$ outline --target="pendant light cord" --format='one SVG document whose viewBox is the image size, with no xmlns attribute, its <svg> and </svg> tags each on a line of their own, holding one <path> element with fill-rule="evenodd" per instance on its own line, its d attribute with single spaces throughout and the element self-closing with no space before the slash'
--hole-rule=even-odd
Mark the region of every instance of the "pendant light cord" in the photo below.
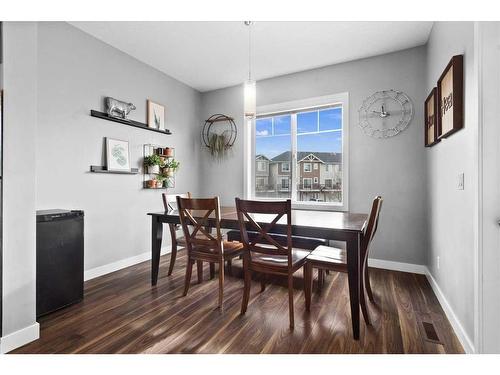
<svg viewBox="0 0 500 375">
<path fill-rule="evenodd" d="M 251 78 L 251 33 L 252 21 L 246 21 L 245 24 L 247 25 L 248 29 L 248 79 L 250 82 Z"/>
</svg>

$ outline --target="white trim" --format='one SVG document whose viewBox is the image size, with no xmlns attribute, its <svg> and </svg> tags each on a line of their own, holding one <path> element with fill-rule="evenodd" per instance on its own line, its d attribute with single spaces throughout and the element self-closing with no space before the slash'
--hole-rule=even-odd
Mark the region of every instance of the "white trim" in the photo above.
<svg viewBox="0 0 500 375">
<path fill-rule="evenodd" d="M 469 337 L 466 332 L 443 293 L 436 281 L 427 267 L 426 268 L 426 276 L 433 290 L 451 325 L 464 349 L 467 354 L 471 354 L 475 353 L 474 345 L 472 341 Z"/>
<path fill-rule="evenodd" d="M 2 337 L 0 343 L 0 353 L 7 353 L 26 344 L 38 339 L 40 335 L 40 329 L 39 324 L 40 323 L 36 322 L 29 326 L 14 332 Z"/>
<path fill-rule="evenodd" d="M 148 251 L 135 256 L 123 259 L 101 266 L 88 270 L 84 272 L 84 282 L 104 275 L 109 273 L 114 272 L 133 265 L 146 261 L 151 259 L 151 251 Z M 171 246 L 167 246 L 161 249 L 161 255 L 167 254 L 171 252 Z"/>
<path fill-rule="evenodd" d="M 385 260 L 369 258 L 368 263 L 369 267 L 377 268 L 396 271 L 406 272 L 420 274 L 426 274 L 427 268 L 425 265 L 421 265 L 408 263 L 398 262 Z"/>
</svg>

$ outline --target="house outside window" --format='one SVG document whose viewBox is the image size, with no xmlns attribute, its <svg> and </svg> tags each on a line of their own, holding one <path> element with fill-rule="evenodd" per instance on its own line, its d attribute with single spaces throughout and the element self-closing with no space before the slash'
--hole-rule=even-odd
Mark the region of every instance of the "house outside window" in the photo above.
<svg viewBox="0 0 500 375">
<path fill-rule="evenodd" d="M 247 185 L 245 193 L 248 198 L 267 199 L 292 199 L 292 206 L 312 209 L 347 210 L 348 180 L 347 150 L 348 142 L 348 97 L 345 93 L 330 96 L 259 107 L 257 117 L 248 129 L 251 137 L 251 146 L 245 157 L 246 164 L 253 159 L 255 163 L 253 168 L 246 168 L 245 176 L 251 183 Z M 266 190 L 257 191 L 257 177 L 265 177 Z"/>
</svg>

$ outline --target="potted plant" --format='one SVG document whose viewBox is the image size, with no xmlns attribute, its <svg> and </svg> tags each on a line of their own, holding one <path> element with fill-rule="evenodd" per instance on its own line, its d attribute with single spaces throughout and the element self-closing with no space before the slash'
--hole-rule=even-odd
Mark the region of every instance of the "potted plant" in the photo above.
<svg viewBox="0 0 500 375">
<path fill-rule="evenodd" d="M 170 177 L 174 175 L 175 171 L 177 171 L 181 163 L 174 159 L 170 159 L 172 160 L 167 161 L 164 167 L 164 170 L 167 177 Z"/>
<path fill-rule="evenodd" d="M 149 180 L 146 182 L 147 186 L 147 188 L 155 188 L 156 186 L 156 180 L 154 179 L 150 179 L 152 180 Z"/>
<path fill-rule="evenodd" d="M 160 172 L 160 165 L 162 164 L 162 160 L 159 155 L 153 154 L 154 155 L 146 156 L 144 159 L 144 164 L 148 169 L 148 173 L 151 174 L 159 174 Z"/>
<path fill-rule="evenodd" d="M 163 155 L 167 157 L 172 157 L 173 155 L 173 149 L 168 147 L 167 147 L 163 149 Z"/>
<path fill-rule="evenodd" d="M 160 174 L 155 177 L 156 186 L 154 187 L 158 188 L 162 188 L 164 183 L 164 181 L 166 178 L 166 177 Z"/>
</svg>

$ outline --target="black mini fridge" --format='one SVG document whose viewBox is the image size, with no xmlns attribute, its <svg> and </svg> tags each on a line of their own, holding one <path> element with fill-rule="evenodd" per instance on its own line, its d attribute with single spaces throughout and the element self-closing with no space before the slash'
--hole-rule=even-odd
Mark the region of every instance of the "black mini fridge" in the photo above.
<svg viewBox="0 0 500 375">
<path fill-rule="evenodd" d="M 84 211 L 54 209 L 37 211 L 36 244 L 37 257 L 36 262 L 36 313 L 37 317 L 41 316 L 82 300 L 83 296 L 84 252 Z"/>
</svg>

